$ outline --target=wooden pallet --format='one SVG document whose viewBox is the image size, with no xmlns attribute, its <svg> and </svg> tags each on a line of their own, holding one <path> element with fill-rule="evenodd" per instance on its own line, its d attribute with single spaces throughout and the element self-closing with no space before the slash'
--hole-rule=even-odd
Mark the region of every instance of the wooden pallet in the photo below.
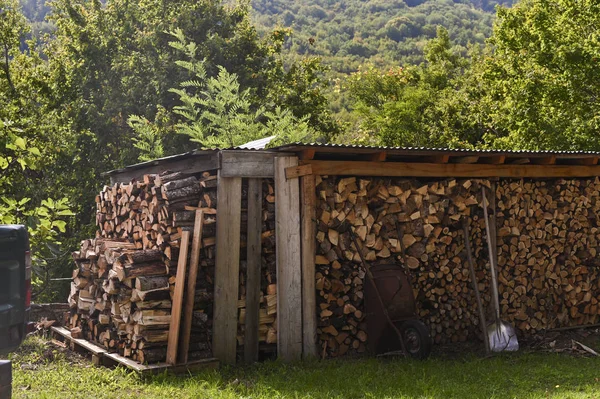
<svg viewBox="0 0 600 399">
<path fill-rule="evenodd" d="M 115 353 L 110 353 L 104 348 L 83 339 L 72 338 L 70 331 L 62 327 L 51 327 L 52 333 L 54 338 L 68 345 L 70 349 L 82 353 L 91 353 L 93 364 L 99 366 L 114 366 L 121 365 L 142 374 L 153 374 L 165 371 L 176 373 L 191 371 L 208 368 L 216 368 L 220 365 L 218 359 L 214 358 L 205 359 L 189 362 L 185 364 L 171 365 L 163 362 L 159 363 L 146 365 L 138 363 L 128 358 L 119 355 Z"/>
</svg>

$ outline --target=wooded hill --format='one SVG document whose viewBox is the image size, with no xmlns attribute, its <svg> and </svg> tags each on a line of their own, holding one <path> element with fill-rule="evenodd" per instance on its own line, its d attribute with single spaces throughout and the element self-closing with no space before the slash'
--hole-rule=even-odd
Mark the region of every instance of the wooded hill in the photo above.
<svg viewBox="0 0 600 399">
<path fill-rule="evenodd" d="M 484 0 L 371 0 L 367 1 L 347 0 L 326 1 L 322 0 L 254 0 L 252 6 L 254 11 L 253 20 L 259 30 L 270 30 L 279 25 L 293 29 L 293 38 L 287 47 L 291 56 L 313 55 L 322 57 L 325 64 L 330 66 L 335 71 L 346 73 L 355 72 L 360 64 L 369 62 L 379 66 L 388 66 L 402 64 L 417 64 L 423 61 L 422 49 L 427 39 L 435 38 L 437 26 L 443 26 L 449 31 L 452 42 L 465 54 L 469 43 L 482 43 L 490 36 L 496 5 L 512 6 L 513 0 L 488 1 Z"/>
</svg>

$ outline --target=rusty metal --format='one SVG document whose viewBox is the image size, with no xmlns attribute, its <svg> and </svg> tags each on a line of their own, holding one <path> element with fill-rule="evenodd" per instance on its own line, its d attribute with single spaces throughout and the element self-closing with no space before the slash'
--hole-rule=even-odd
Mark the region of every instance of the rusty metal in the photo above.
<svg viewBox="0 0 600 399">
<path fill-rule="evenodd" d="M 408 355 L 402 333 L 389 314 L 389 311 L 380 293 L 376 283 L 376 279 L 372 273 L 370 265 L 365 260 L 362 254 L 361 248 L 358 244 L 358 241 L 352 227 L 347 223 L 347 229 L 361 260 L 361 263 L 366 273 L 366 277 L 369 282 L 366 286 L 372 288 L 373 292 L 373 296 L 377 301 L 378 309 L 384 317 L 387 326 L 391 327 L 392 331 L 396 334 L 397 341 L 400 345 L 400 347 L 406 357 Z M 340 230 L 344 230 L 344 226 L 340 226 Z M 413 307 L 414 305 L 414 297 L 413 299 Z"/>
<path fill-rule="evenodd" d="M 370 350 L 376 353 L 382 353 L 398 349 L 397 331 L 404 320 L 417 319 L 415 308 L 415 298 L 408 278 L 401 266 L 394 264 L 371 265 L 371 276 L 366 276 L 370 281 L 365 286 L 365 306 L 367 313 L 367 328 Z M 383 310 L 377 295 L 381 297 L 381 301 L 385 304 Z M 384 313 L 384 308 L 388 317 Z"/>
</svg>

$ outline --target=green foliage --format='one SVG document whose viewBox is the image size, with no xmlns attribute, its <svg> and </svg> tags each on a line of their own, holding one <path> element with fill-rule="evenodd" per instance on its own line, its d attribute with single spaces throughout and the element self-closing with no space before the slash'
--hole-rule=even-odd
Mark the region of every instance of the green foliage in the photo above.
<svg viewBox="0 0 600 399">
<path fill-rule="evenodd" d="M 383 73 L 373 67 L 350 76 L 346 84 L 347 90 L 355 102 L 354 106 L 361 119 L 360 127 L 369 136 L 377 137 L 376 143 L 389 146 L 458 146 L 453 137 L 449 137 L 443 124 L 454 117 L 448 108 L 444 108 L 448 97 L 454 92 L 463 75 L 462 70 L 468 65 L 467 60 L 452 51 L 448 33 L 444 28 L 438 28 L 437 37 L 428 42 L 425 48 L 426 63 L 419 67 L 393 68 Z"/>
<path fill-rule="evenodd" d="M 159 158 L 164 157 L 164 151 L 162 137 L 162 131 L 157 123 L 151 123 L 146 118 L 135 115 L 131 115 L 128 119 L 129 126 L 136 132 L 137 136 L 133 138 L 134 147 L 139 150 L 138 161 L 148 161 Z"/>
<path fill-rule="evenodd" d="M 600 5 L 593 1 L 547 0 L 524 0 L 512 9 L 499 9 L 498 14 L 499 19 L 489 44 L 493 47 L 493 54 L 484 60 L 479 67 L 482 80 L 486 90 L 482 96 L 480 106 L 487 115 L 486 123 L 488 127 L 485 139 L 489 146 L 504 148 L 541 149 L 600 149 L 600 137 L 597 133 L 600 127 L 600 85 L 600 37 L 598 31 L 600 24 Z"/>
<path fill-rule="evenodd" d="M 309 139 L 314 136 L 314 131 L 308 124 L 309 114 L 297 120 L 291 111 L 278 106 L 272 111 L 268 111 L 266 106 L 253 103 L 250 89 L 241 89 L 237 74 L 230 73 L 223 67 L 219 67 L 218 76 L 207 78 L 204 61 L 195 60 L 197 45 L 186 40 L 181 31 L 171 33 L 177 40 L 171 43 L 172 47 L 182 51 L 187 59 L 175 62 L 190 73 L 191 79 L 182 82 L 179 89 L 171 89 L 172 92 L 178 95 L 181 103 L 173 108 L 173 112 L 183 118 L 183 122 L 176 124 L 176 132 L 189 136 L 191 140 L 206 148 L 224 148 L 235 147 L 262 137 L 277 136 L 273 143 L 282 143 L 303 138 Z"/>
</svg>

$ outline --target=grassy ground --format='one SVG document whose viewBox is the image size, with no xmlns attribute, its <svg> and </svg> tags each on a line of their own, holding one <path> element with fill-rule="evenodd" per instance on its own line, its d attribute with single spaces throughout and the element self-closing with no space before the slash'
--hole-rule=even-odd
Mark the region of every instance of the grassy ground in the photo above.
<svg viewBox="0 0 600 399">
<path fill-rule="evenodd" d="M 18 398 L 210 398 L 218 399 L 239 398 L 439 398 L 600 398 L 600 358 L 579 358 L 556 354 L 525 353 L 483 358 L 468 356 L 451 359 L 435 357 L 426 361 L 365 359 L 338 361 L 318 361 L 293 365 L 270 362 L 247 368 L 228 369 L 175 377 L 164 375 L 143 379 L 123 369 L 96 368 L 78 355 L 59 350 L 39 338 L 29 338 L 19 352 L 13 355 L 13 397 Z"/>
</svg>

